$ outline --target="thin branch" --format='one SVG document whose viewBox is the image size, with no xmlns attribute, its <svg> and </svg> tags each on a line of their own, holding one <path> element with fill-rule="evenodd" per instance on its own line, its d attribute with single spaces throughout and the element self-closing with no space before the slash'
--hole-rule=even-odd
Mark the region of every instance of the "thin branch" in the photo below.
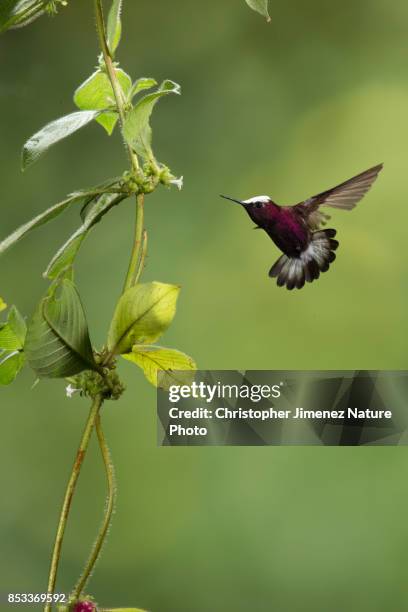
<svg viewBox="0 0 408 612">
<path fill-rule="evenodd" d="M 142 263 L 141 258 L 143 238 L 144 212 L 144 194 L 139 194 L 136 199 L 136 214 L 135 229 L 134 242 L 124 287 L 123 292 L 130 288 L 134 285 L 134 280 L 136 277 L 140 277 Z"/>
<path fill-rule="evenodd" d="M 140 255 L 139 264 L 132 285 L 136 285 L 139 281 L 141 275 L 144 269 L 147 251 L 148 238 L 147 231 L 145 230 L 143 231 L 142 242 L 142 247 Z"/>
<path fill-rule="evenodd" d="M 73 496 L 81 469 L 89 444 L 91 434 L 103 402 L 102 396 L 98 395 L 93 401 L 76 456 L 66 490 L 61 511 L 54 544 L 49 574 L 47 593 L 52 594 L 54 593 L 63 540 Z M 51 603 L 47 603 L 43 612 L 50 612 L 52 607 Z"/>
<path fill-rule="evenodd" d="M 107 482 L 108 492 L 106 504 L 105 515 L 92 551 L 88 561 L 81 575 L 73 593 L 74 600 L 79 598 L 84 590 L 96 563 L 99 557 L 110 526 L 115 502 L 115 496 L 116 490 L 115 477 L 113 465 L 110 453 L 102 427 L 100 416 L 98 415 L 96 419 L 95 426 L 99 444 L 104 464 Z"/>
<path fill-rule="evenodd" d="M 117 77 L 112 58 L 107 41 L 105 24 L 102 4 L 101 0 L 95 0 L 95 11 L 98 37 L 100 46 L 104 59 L 108 75 L 113 91 L 122 129 L 123 127 L 125 119 L 125 103 L 122 89 Z M 130 146 L 126 145 L 133 169 L 136 171 L 139 167 L 138 159 L 136 154 Z"/>
<path fill-rule="evenodd" d="M 94 0 L 98 36 L 100 46 L 104 59 L 108 75 L 113 91 L 122 129 L 125 121 L 125 103 L 122 90 L 116 74 L 110 50 L 108 45 L 102 4 L 101 0 Z M 135 277 L 139 276 L 142 241 L 144 218 L 144 194 L 140 194 L 136 196 L 136 213 L 135 234 L 131 257 L 125 282 L 123 292 L 131 287 Z M 126 145 L 134 173 L 139 170 L 139 163 L 137 155 L 130 145 Z"/>
</svg>

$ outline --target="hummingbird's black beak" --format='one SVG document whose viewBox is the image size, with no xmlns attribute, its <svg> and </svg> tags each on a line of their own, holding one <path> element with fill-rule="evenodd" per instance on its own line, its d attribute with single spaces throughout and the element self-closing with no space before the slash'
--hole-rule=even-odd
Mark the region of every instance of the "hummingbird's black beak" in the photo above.
<svg viewBox="0 0 408 612">
<path fill-rule="evenodd" d="M 220 197 L 224 198 L 236 203 L 243 205 L 245 205 L 246 204 L 242 201 L 225 195 L 220 194 Z"/>
</svg>

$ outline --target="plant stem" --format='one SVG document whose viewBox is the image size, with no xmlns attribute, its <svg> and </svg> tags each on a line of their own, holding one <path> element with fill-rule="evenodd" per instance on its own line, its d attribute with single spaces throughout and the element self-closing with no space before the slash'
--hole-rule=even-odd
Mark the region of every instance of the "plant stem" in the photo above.
<svg viewBox="0 0 408 612">
<path fill-rule="evenodd" d="M 115 482 L 115 477 L 113 465 L 111 459 L 110 453 L 102 427 L 99 413 L 96 418 L 95 425 L 97 436 L 104 464 L 108 487 L 108 491 L 105 514 L 102 524 L 88 561 L 81 575 L 73 593 L 75 600 L 79 598 L 84 590 L 95 565 L 98 559 L 110 525 L 114 508 L 116 487 Z"/>
<path fill-rule="evenodd" d="M 92 431 L 95 425 L 106 473 L 108 486 L 108 493 L 106 510 L 103 522 L 89 559 L 74 591 L 74 598 L 78 598 L 85 587 L 101 551 L 110 523 L 114 506 L 115 490 L 114 473 L 109 451 L 100 422 L 99 413 L 104 398 L 99 394 L 93 402 L 67 486 L 59 520 L 51 562 L 48 584 L 48 594 L 54 593 L 63 540 L 73 496 L 86 452 L 88 448 Z M 126 103 L 121 86 L 118 80 L 111 53 L 107 42 L 102 0 L 94 0 L 97 29 L 98 37 L 108 76 L 111 84 L 122 129 L 125 121 Z M 144 194 L 137 194 L 136 199 L 136 218 L 134 242 L 124 290 L 132 286 L 139 278 L 142 271 L 146 254 L 147 234 L 143 229 L 144 219 Z M 130 146 L 126 145 L 133 172 L 137 173 L 139 169 L 139 163 L 137 155 Z M 51 612 L 52 604 L 47 603 L 43 612 Z"/>
<path fill-rule="evenodd" d="M 136 278 L 140 277 L 141 269 L 143 263 L 141 255 L 142 251 L 143 236 L 144 210 L 144 194 L 139 194 L 136 198 L 136 213 L 135 228 L 134 241 L 130 260 L 126 278 L 123 291 L 124 292 L 133 286 Z"/>
<path fill-rule="evenodd" d="M 144 230 L 142 238 L 142 246 L 141 250 L 139 263 L 137 271 L 133 281 L 133 285 L 136 285 L 139 281 L 141 275 L 143 271 L 145 265 L 145 261 L 147 252 L 147 245 L 148 241 L 147 232 L 148 231 Z"/>
<path fill-rule="evenodd" d="M 102 0 L 94 0 L 98 37 L 100 46 L 104 59 L 108 75 L 113 91 L 122 129 L 125 121 L 125 102 L 120 84 L 117 77 L 112 58 L 107 41 L 105 24 L 102 4 Z M 144 216 L 144 194 L 138 194 L 136 197 L 136 216 L 134 242 L 123 292 L 132 286 L 135 278 L 140 276 L 140 266 Z M 137 155 L 133 149 L 128 145 L 126 145 L 132 168 L 135 173 L 139 170 L 139 163 Z"/>
<path fill-rule="evenodd" d="M 54 594 L 58 568 L 61 552 L 62 544 L 72 500 L 80 472 L 89 444 L 91 434 L 103 402 L 103 397 L 99 395 L 94 398 L 84 430 L 82 436 L 67 486 L 58 524 L 49 573 L 48 588 L 47 590 L 48 594 Z M 50 612 L 52 605 L 48 602 L 44 608 L 44 612 Z"/>
<path fill-rule="evenodd" d="M 123 128 L 125 117 L 125 102 L 122 89 L 118 80 L 112 58 L 107 41 L 105 24 L 102 4 L 101 0 L 95 0 L 95 11 L 98 37 L 100 46 L 104 59 L 108 75 L 113 91 L 118 112 L 121 126 Z M 133 169 L 138 171 L 139 165 L 137 155 L 129 145 L 126 145 Z"/>
</svg>

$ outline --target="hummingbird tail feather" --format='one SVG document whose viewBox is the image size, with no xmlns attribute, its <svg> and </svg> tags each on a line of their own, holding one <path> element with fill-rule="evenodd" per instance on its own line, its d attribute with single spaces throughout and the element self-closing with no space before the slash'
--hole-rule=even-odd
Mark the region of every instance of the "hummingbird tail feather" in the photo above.
<svg viewBox="0 0 408 612">
<path fill-rule="evenodd" d="M 311 241 L 307 248 L 297 257 L 290 257 L 284 254 L 275 263 L 270 270 L 269 275 L 272 278 L 277 277 L 277 286 L 286 286 L 290 290 L 295 288 L 300 289 L 305 285 L 305 282 L 312 282 L 319 278 L 321 272 L 326 272 L 336 257 L 335 251 L 339 245 L 338 241 L 334 239 L 337 230 L 331 229 L 326 229 L 313 232 Z"/>
</svg>

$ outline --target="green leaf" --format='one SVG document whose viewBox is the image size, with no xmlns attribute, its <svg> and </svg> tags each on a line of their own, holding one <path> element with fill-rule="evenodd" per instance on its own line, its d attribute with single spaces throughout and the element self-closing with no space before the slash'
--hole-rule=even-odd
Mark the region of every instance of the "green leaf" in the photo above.
<svg viewBox="0 0 408 612">
<path fill-rule="evenodd" d="M 271 20 L 268 10 L 268 0 L 246 0 L 246 1 L 250 8 L 264 16 L 267 20 L 269 23 Z"/>
<path fill-rule="evenodd" d="M 11 306 L 6 323 L 0 323 L 0 385 L 7 385 L 11 383 L 23 366 L 25 361 L 25 357 L 22 351 L 25 343 L 26 332 L 27 328 L 23 318 L 15 306 Z"/>
<path fill-rule="evenodd" d="M 122 29 L 121 20 L 122 0 L 113 0 L 111 8 L 109 13 L 107 25 L 107 40 L 109 49 L 113 58 L 120 41 Z"/>
<path fill-rule="evenodd" d="M 106 73 L 98 69 L 82 84 L 78 88 L 74 94 L 74 101 L 77 107 L 83 110 L 102 110 L 111 107 L 115 107 L 115 99 L 113 90 L 109 79 Z M 118 119 L 118 115 L 116 111 L 108 111 L 100 114 L 96 117 L 96 121 L 103 126 L 110 136 Z M 131 78 L 121 69 L 116 69 L 115 71 L 124 96 L 127 97 L 132 86 Z"/>
<path fill-rule="evenodd" d="M 12 306 L 8 314 L 7 324 L 0 324 L 0 349 L 8 351 L 16 351 L 23 349 L 27 330 L 26 324 L 23 318 L 15 306 Z"/>
<path fill-rule="evenodd" d="M 22 346 L 21 343 L 13 331 L 8 323 L 0 325 L 0 350 L 12 351 L 21 350 Z"/>
<path fill-rule="evenodd" d="M 17 229 L 0 243 L 0 255 L 2 254 L 19 241 L 23 237 L 34 229 L 49 222 L 62 213 L 75 201 L 85 201 L 90 198 L 95 197 L 95 193 L 83 191 L 72 194 L 65 200 L 51 207 Z"/>
<path fill-rule="evenodd" d="M 52 14 L 56 14 L 58 5 L 66 6 L 67 0 L 0 0 L 0 33 L 10 28 L 22 27 L 29 24 L 37 18 L 45 13 Z"/>
<path fill-rule="evenodd" d="M 52 279 L 56 279 L 65 268 L 71 266 L 84 240 L 92 229 L 111 208 L 123 201 L 127 196 L 123 194 L 113 193 L 105 193 L 87 203 L 83 223 L 68 240 L 58 251 L 54 256 L 42 276 Z"/>
<path fill-rule="evenodd" d="M 132 86 L 128 94 L 128 99 L 131 100 L 141 91 L 157 86 L 157 82 L 155 79 L 142 77 L 137 80 Z"/>
<path fill-rule="evenodd" d="M 20 352 L 16 351 L 3 356 L 0 360 L 0 385 L 7 385 L 12 383 L 20 370 L 21 370 L 25 362 L 25 354 Z"/>
<path fill-rule="evenodd" d="M 26 323 L 24 319 L 16 307 L 12 306 L 9 312 L 8 318 L 8 322 L 13 332 L 18 339 L 23 349 L 25 341 L 27 331 L 27 327 Z"/>
<path fill-rule="evenodd" d="M 77 291 L 74 285 L 70 280 L 65 279 L 52 285 L 47 295 L 41 302 L 28 327 L 25 349 L 27 359 L 29 364 L 39 377 L 62 378 L 75 375 L 82 371 L 96 368 L 89 336 L 85 314 Z"/>
<path fill-rule="evenodd" d="M 1 0 L 0 5 L 0 33 L 14 27 L 21 27 L 30 23 L 35 19 L 44 13 L 44 0 Z"/>
<path fill-rule="evenodd" d="M 7 304 L 5 303 L 1 297 L 0 298 L 0 312 L 6 309 L 7 308 Z"/>
<path fill-rule="evenodd" d="M 132 352 L 121 355 L 126 359 L 136 364 L 143 370 L 147 380 L 155 386 L 165 389 L 167 389 L 174 384 L 190 384 L 194 378 L 194 373 L 197 368 L 193 359 L 187 355 L 177 350 L 154 346 L 149 346 L 133 345 Z"/>
<path fill-rule="evenodd" d="M 166 80 L 161 85 L 158 91 L 147 95 L 142 98 L 129 113 L 126 118 L 123 130 L 124 137 L 128 144 L 142 157 L 149 159 L 153 157 L 151 146 L 152 138 L 152 131 L 150 125 L 150 119 L 154 106 L 160 98 L 169 94 L 180 94 L 180 86 L 172 81 Z"/>
<path fill-rule="evenodd" d="M 156 282 L 139 284 L 127 290 L 120 298 L 115 311 L 111 324 L 108 337 L 108 348 L 114 354 L 128 353 L 135 344 L 149 344 L 156 341 L 166 330 L 174 318 L 179 290 L 179 286 L 172 285 Z"/>
<path fill-rule="evenodd" d="M 24 144 L 22 154 L 22 167 L 24 169 L 31 165 L 53 145 L 77 131 L 95 119 L 100 113 L 100 111 L 93 110 L 91 111 L 83 111 L 75 112 L 60 118 L 48 124 L 38 132 L 36 133 Z"/>
</svg>

